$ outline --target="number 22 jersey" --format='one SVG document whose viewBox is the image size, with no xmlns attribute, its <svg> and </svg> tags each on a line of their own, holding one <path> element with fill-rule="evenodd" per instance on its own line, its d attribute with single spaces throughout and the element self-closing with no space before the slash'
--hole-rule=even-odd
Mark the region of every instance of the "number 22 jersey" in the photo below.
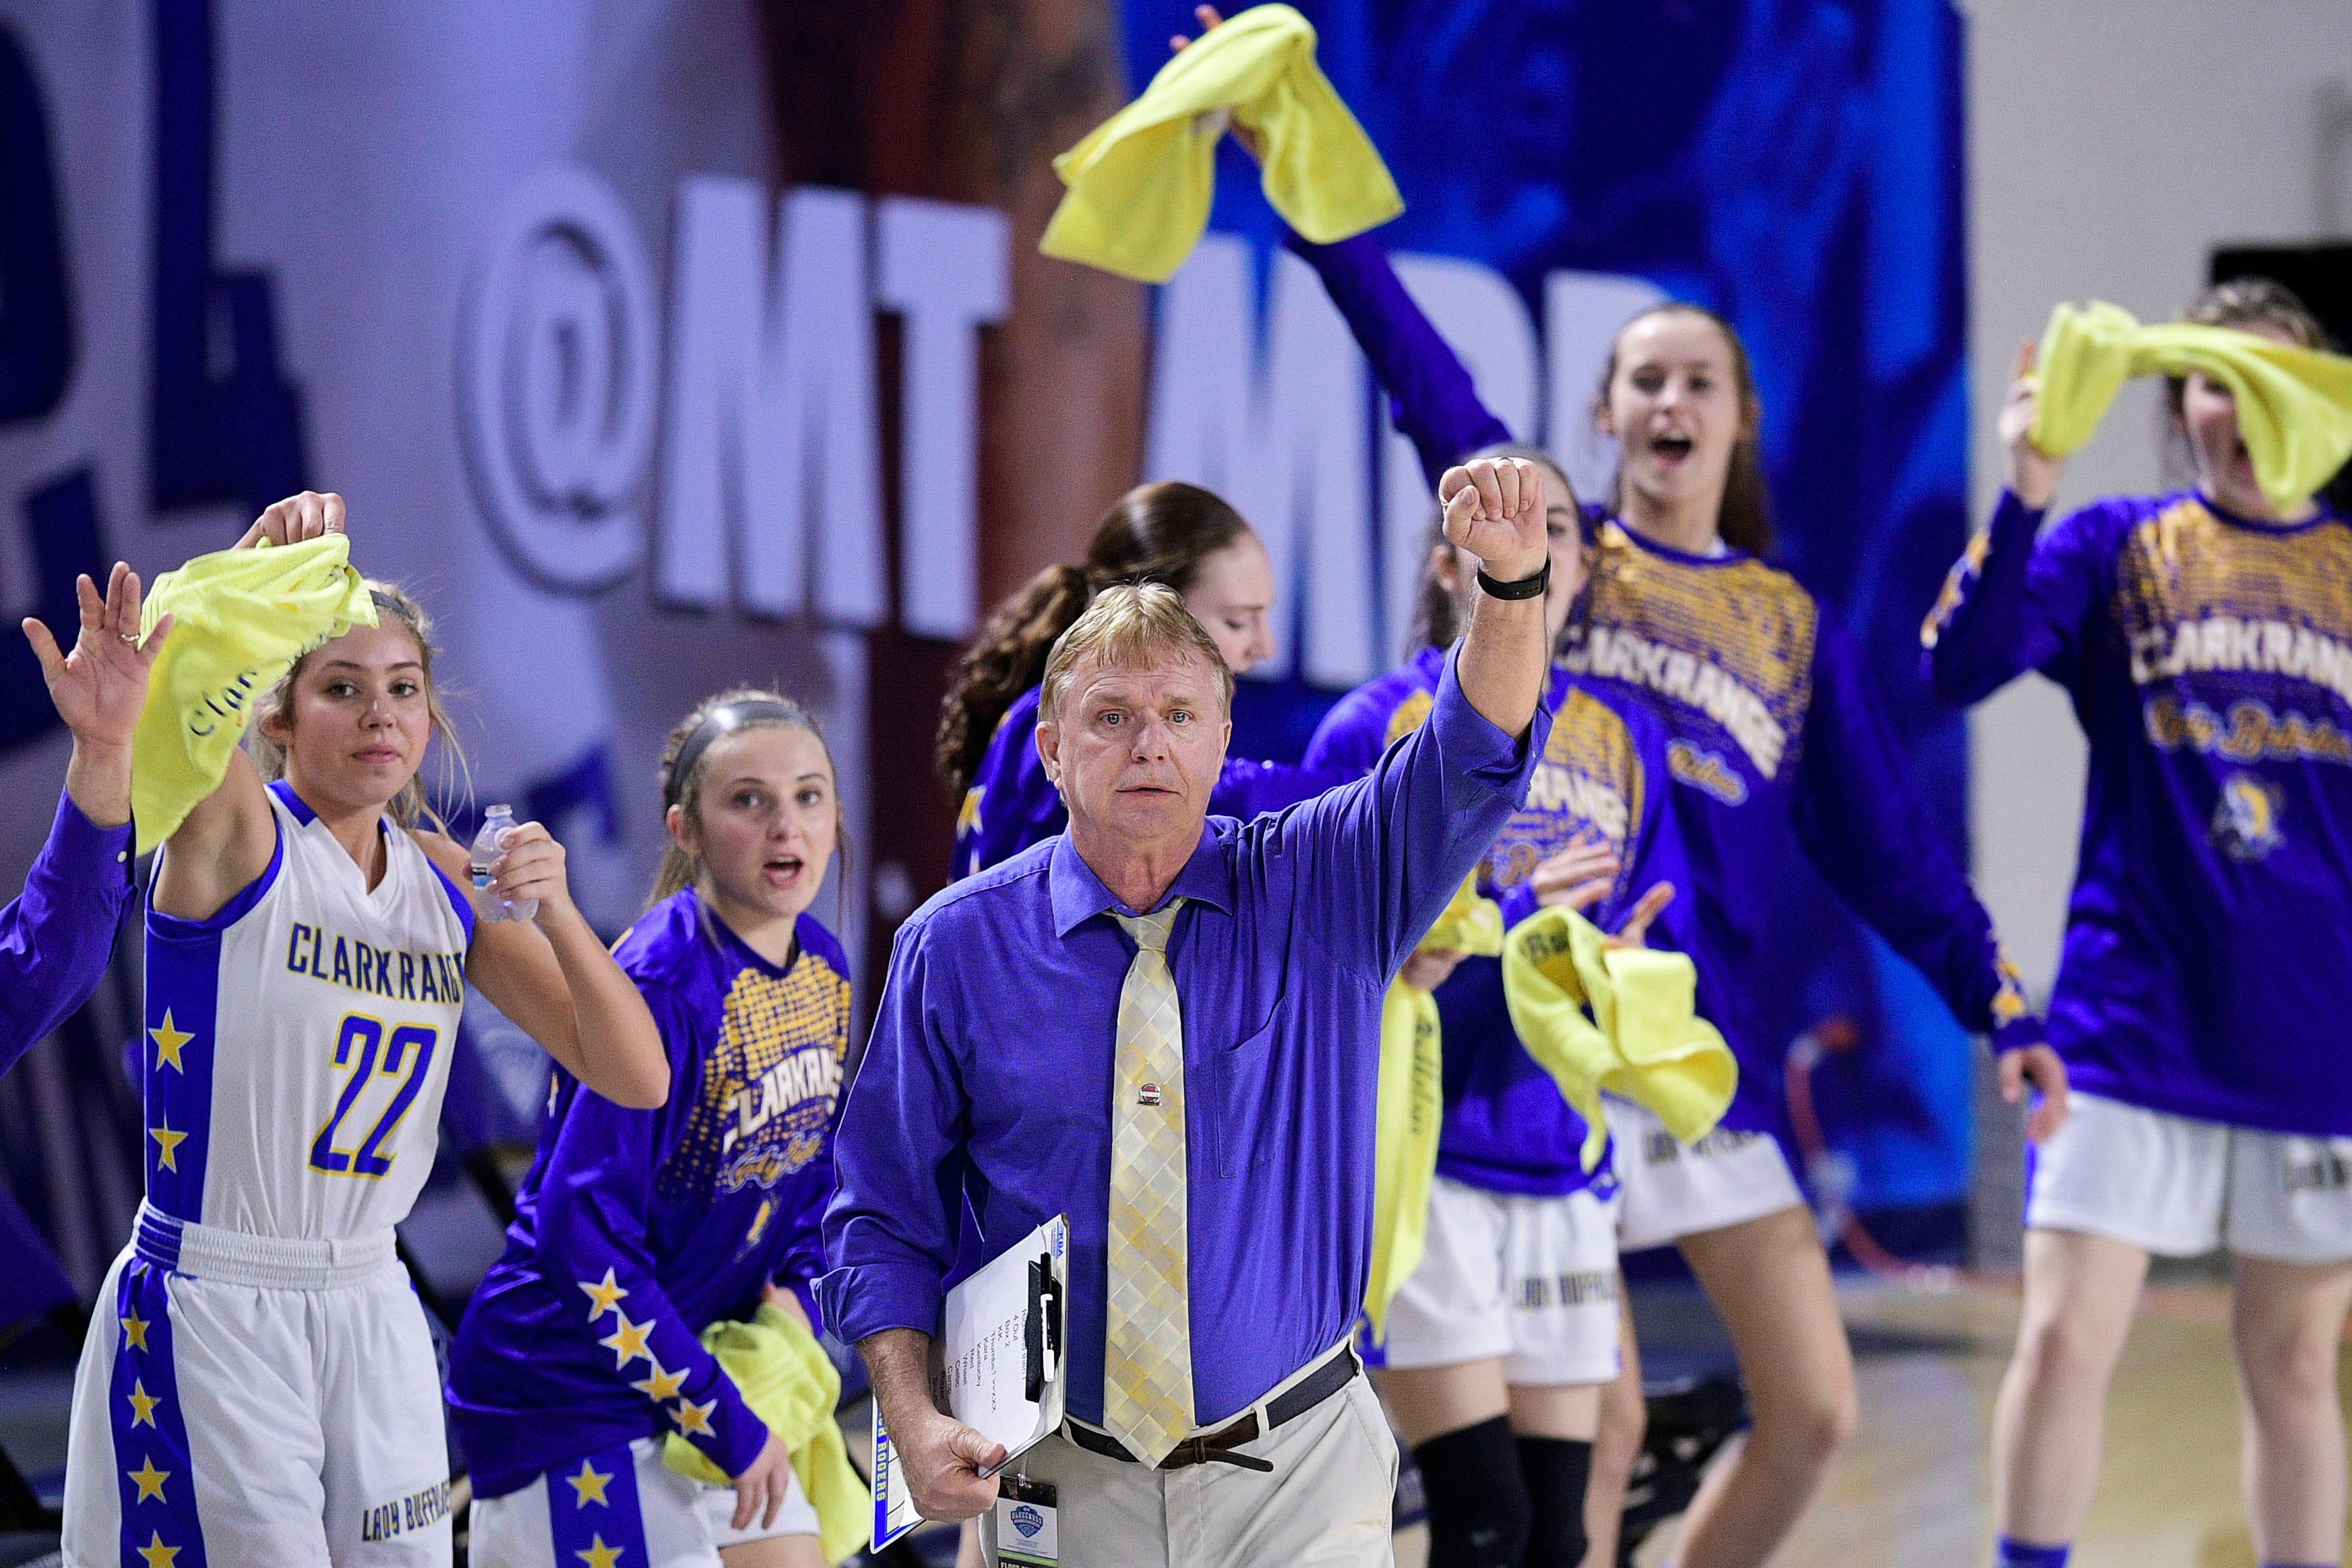
<svg viewBox="0 0 2352 1568">
<path fill-rule="evenodd" d="M 249 1234 L 316 1239 L 355 1239 L 378 1233 L 406 1216 L 432 1166 L 474 920 L 471 904 L 401 828 L 383 821 L 386 868 L 375 888 L 327 827 L 282 779 L 268 788 L 278 841 L 267 871 L 207 920 L 186 920 L 149 910 L 142 1063 L 146 1197 L 152 1208 L 178 1219 Z"/>
</svg>

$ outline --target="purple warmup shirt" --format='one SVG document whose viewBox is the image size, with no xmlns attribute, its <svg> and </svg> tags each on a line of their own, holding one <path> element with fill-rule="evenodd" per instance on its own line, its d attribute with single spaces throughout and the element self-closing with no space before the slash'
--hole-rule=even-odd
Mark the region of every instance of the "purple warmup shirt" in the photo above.
<svg viewBox="0 0 2352 1568">
<path fill-rule="evenodd" d="M 651 1112 L 616 1107 L 556 1068 L 550 1110 L 502 1255 L 474 1295 L 451 1351 L 448 1397 L 479 1496 L 504 1496 L 553 1468 L 638 1438 L 678 1429 L 730 1477 L 757 1458 L 768 1431 L 698 1336 L 714 1320 L 751 1318 L 770 1281 L 793 1288 L 806 1301 L 824 1264 L 818 1222 L 834 1184 L 832 1137 L 851 1012 L 848 966 L 835 937 L 808 915 L 798 919 L 793 962 L 781 969 L 751 950 L 688 889 L 655 906 L 620 941 L 614 957 L 639 987 L 667 1048 L 674 1074 L 667 1104 Z"/>
<path fill-rule="evenodd" d="M 951 878 L 971 875 L 1065 831 L 1068 818 L 1058 791 L 1046 776 L 1034 741 L 1041 691 L 1034 686 L 1016 698 L 998 724 L 961 805 L 950 871 Z M 1358 775 L 1228 757 L 1211 798 L 1210 812 L 1243 821 L 1302 801 Z"/>
<path fill-rule="evenodd" d="M 1558 663 L 1622 708 L 1646 709 L 1666 733 L 1670 808 L 1688 862 L 1685 944 L 1700 969 L 1702 1011 L 1723 1030 L 1739 1061 L 1739 1087 L 1724 1124 L 1787 1137 L 1783 1073 L 1787 1043 L 1762 1031 L 1750 1001 L 1792 980 L 1762 962 L 1754 936 L 1775 923 L 1780 889 L 1768 869 L 1780 862 L 1790 835 L 1839 897 L 1928 979 L 1964 1027 L 1990 1036 L 1997 1051 L 2030 1043 L 2042 1035 L 1980 905 L 1918 793 L 1853 641 L 1814 596 L 1788 574 L 1740 551 L 1698 558 L 1646 542 L 1617 521 L 1591 515 L 1592 578 L 1563 638 Z M 1416 447 L 1433 488 L 1444 467 L 1509 434 L 1478 401 L 1467 371 L 1402 287 L 1379 244 L 1366 235 L 1326 247 L 1292 236 L 1286 242 L 1315 268 L 1391 398 L 1392 419 Z"/>
<path fill-rule="evenodd" d="M 2330 511 L 2294 526 L 2237 518 L 2192 491 L 2157 497 L 2105 499 L 2063 519 L 2036 542 L 2042 516 L 2005 492 L 1986 531 L 1970 543 L 1923 632 L 1928 674 L 1940 697 L 1972 704 L 2029 669 L 2066 688 L 2088 742 L 2088 775 L 2077 869 L 2049 1029 L 2079 1089 L 2166 1113 L 2287 1134 L 2352 1136 L 2352 531 Z"/>
<path fill-rule="evenodd" d="M 1618 924 L 1642 893 L 1659 881 L 1683 883 L 1679 849 L 1664 806 L 1667 776 L 1663 732 L 1643 710 L 1622 711 L 1555 668 L 1545 702 L 1553 717 L 1550 737 L 1532 774 L 1527 802 L 1508 821 L 1478 869 L 1480 891 L 1500 904 L 1507 927 L 1538 908 L 1528 878 L 1535 867 L 1580 837 L 1599 841 L 1618 853 L 1622 863 L 1616 884 L 1587 915 L 1607 929 Z M 1508 1016 L 1498 958 L 1471 956 L 1434 992 L 1442 1022 L 1444 1114 L 1437 1157 L 1439 1175 L 1489 1191 L 1554 1197 L 1590 1187 L 1604 1194 L 1615 1186 L 1607 1158 L 1588 1176 L 1579 1158 L 1587 1125 L 1523 1047 Z M 1423 722 L 1445 659 L 1442 650 L 1423 649 L 1402 667 L 1350 692 L 1325 716 L 1306 753 L 1307 766 L 1369 770 L 1385 749 Z M 1674 946 L 1662 918 L 1656 940 Z"/>
<path fill-rule="evenodd" d="M 1517 807 L 1549 738 L 1549 716 L 1538 711 L 1527 738 L 1506 737 L 1472 707 L 1448 667 L 1425 723 L 1383 756 L 1370 776 L 1249 824 L 1213 816 L 1169 895 L 1185 899 L 1168 947 L 1184 1030 L 1190 1303 L 1195 1423 L 1222 1422 L 1347 1335 L 1358 1319 L 1369 1263 L 1379 1015 L 1385 986 Z M 1063 834 L 935 895 L 898 931 L 871 1044 L 848 1097 L 836 1148 L 840 1189 L 824 1220 L 830 1272 L 817 1288 L 829 1326 L 846 1342 L 898 1327 L 935 1334 L 967 1199 L 991 1257 L 1058 1213 L 1071 1221 L 1069 1408 L 1083 1420 L 1101 1418 L 1114 1036 L 1120 990 L 1136 948 L 1112 915 L 1125 912 Z"/>
<path fill-rule="evenodd" d="M 4 1072 L 83 1003 L 100 982 L 112 951 L 122 911 L 131 891 L 131 826 L 97 828 L 62 791 L 50 833 L 26 875 L 21 895 L 0 910 L 0 1072 Z"/>
</svg>

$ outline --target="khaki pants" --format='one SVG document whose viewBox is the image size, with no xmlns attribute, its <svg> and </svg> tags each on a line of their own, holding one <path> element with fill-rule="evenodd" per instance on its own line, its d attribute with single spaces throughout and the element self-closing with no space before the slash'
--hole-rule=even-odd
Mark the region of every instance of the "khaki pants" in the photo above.
<svg viewBox="0 0 2352 1568">
<path fill-rule="evenodd" d="M 1389 1568 L 1391 1511 L 1399 1451 L 1368 1378 L 1360 1375 L 1311 1410 L 1238 1450 L 1272 1462 L 1271 1474 L 1216 1462 L 1162 1471 L 1095 1454 L 1056 1435 L 1043 1441 L 1011 1467 L 1013 1472 L 1056 1487 L 1062 1568 L 1244 1568 L 1247 1565 L 1312 1565 L 1316 1568 Z M 982 1541 L 992 1567 L 997 1563 L 993 1512 L 982 1516 Z"/>
</svg>

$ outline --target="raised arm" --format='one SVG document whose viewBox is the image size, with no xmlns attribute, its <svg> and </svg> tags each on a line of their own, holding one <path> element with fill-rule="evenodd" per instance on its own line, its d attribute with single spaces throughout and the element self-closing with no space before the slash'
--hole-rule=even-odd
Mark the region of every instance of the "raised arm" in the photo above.
<svg viewBox="0 0 2352 1568">
<path fill-rule="evenodd" d="M 1445 536 L 1450 542 L 1478 559 L 1480 584 L 1456 665 L 1461 689 L 1475 710 L 1507 736 L 1524 737 L 1539 705 L 1549 669 L 1542 588 L 1524 591 L 1549 562 L 1544 471 L 1526 458 L 1485 459 L 1445 472 L 1439 485 Z"/>
<path fill-rule="evenodd" d="M 1512 433 L 1477 398 L 1470 373 L 1402 286 L 1381 245 L 1367 233 L 1324 246 L 1285 228 L 1285 244 L 1315 270 L 1391 399 L 1391 420 L 1414 446 L 1433 493 L 1445 470 L 1475 451 L 1513 440 Z M 1204 5 L 1194 6 L 1195 20 L 1205 31 L 1221 24 L 1220 10 Z M 1234 139 L 1255 160 L 1261 153 L 1254 138 L 1236 121 Z M 1171 39 L 1171 49 L 1180 52 L 1192 40 L 1181 33 Z"/>
<path fill-rule="evenodd" d="M 2047 1096 L 2030 1130 L 2037 1139 L 2053 1131 L 2065 1113 L 2065 1075 L 2000 948 L 1990 918 L 1926 809 L 1857 651 L 1842 626 L 1825 617 L 1817 638 L 1813 686 L 1794 789 L 1793 826 L 1801 845 L 1835 893 L 1932 984 L 1965 1029 L 1988 1036 L 2001 1065 L 2005 1093 L 2028 1078 Z"/>
<path fill-rule="evenodd" d="M 1393 426 L 1412 444 L 1433 493 L 1445 470 L 1474 452 L 1514 440 L 1513 433 L 1479 400 L 1469 371 L 1404 287 L 1381 245 L 1369 233 L 1323 246 L 1286 230 L 1284 243 L 1315 270 L 1386 393 Z"/>
<path fill-rule="evenodd" d="M 141 582 L 125 564 L 116 563 L 102 601 L 89 576 L 77 580 L 80 630 L 70 653 L 62 653 L 46 625 L 29 617 L 23 623 L 53 701 L 74 737 L 64 790 L 47 839 L 26 875 L 22 894 L 0 911 L 0 1073 L 86 1000 L 103 975 L 130 886 L 131 736 L 143 703 L 150 669 L 169 628 L 168 615 L 142 645 L 139 637 Z"/>
<path fill-rule="evenodd" d="M 265 785 L 249 757 L 241 749 L 232 752 L 221 784 L 192 808 L 166 843 L 153 894 L 153 906 L 163 914 L 184 919 L 207 919 L 267 872 L 276 847 L 276 822 Z M 233 549 L 250 549 L 263 545 L 284 546 L 345 531 L 346 509 L 339 494 L 305 492 L 268 507 Z"/>
<path fill-rule="evenodd" d="M 413 838 L 449 880 L 473 901 L 478 920 L 467 956 L 467 977 L 499 1010 L 596 1093 L 621 1105 L 648 1108 L 661 1106 L 670 1088 L 670 1069 L 662 1039 L 638 989 L 613 958 L 570 897 L 563 847 L 541 824 L 526 822 L 506 838 L 489 889 L 473 889 L 469 852 L 441 833 L 413 830 Z M 509 900 L 539 900 L 537 917 L 528 921 L 488 920 L 487 894 Z"/>
<path fill-rule="evenodd" d="M 2038 394 L 2031 371 L 2034 349 L 2030 342 L 2021 348 L 2015 378 L 1998 423 L 2007 459 L 2007 484 L 1987 528 L 1974 538 L 1955 565 L 1922 628 L 1923 668 L 1931 688 L 1943 702 L 1965 706 L 1979 701 L 2027 670 L 2038 669 L 2063 685 L 2074 685 L 2089 621 L 2104 598 L 2098 564 L 2082 552 L 2078 536 L 2064 530 L 2042 542 L 2038 536 L 2063 465 L 2039 453 L 2029 437 Z"/>
<path fill-rule="evenodd" d="M 1384 751 L 1368 777 L 1331 790 L 1300 810 L 1275 821 L 1268 847 L 1296 854 L 1314 889 L 1318 939 L 1327 953 L 1384 986 L 1472 871 L 1524 796 L 1549 726 L 1538 700 L 1548 667 L 1540 590 L 1528 597 L 1507 600 L 1486 595 L 1473 610 L 1469 632 L 1448 661 L 1425 722 Z M 1548 561 L 1542 478 L 1536 465 L 1517 459 L 1486 460 L 1448 475 L 1447 537 L 1483 561 L 1485 575 L 1506 589 L 1533 579 Z M 1326 747 L 1320 760 L 1336 763 L 1339 749 Z"/>
</svg>

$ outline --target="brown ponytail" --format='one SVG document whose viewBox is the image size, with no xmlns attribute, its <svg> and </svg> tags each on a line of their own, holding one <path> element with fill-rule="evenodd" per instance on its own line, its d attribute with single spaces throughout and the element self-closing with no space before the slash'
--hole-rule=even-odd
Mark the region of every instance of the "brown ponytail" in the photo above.
<svg viewBox="0 0 2352 1568">
<path fill-rule="evenodd" d="M 1229 504 L 1209 491 L 1179 481 L 1139 486 L 1116 502 L 1097 525 L 1082 566 L 1057 565 L 1045 569 L 997 608 L 960 663 L 942 707 L 936 748 L 936 763 L 954 799 L 963 797 L 1003 715 L 1023 694 L 1039 684 L 1055 641 L 1078 619 L 1097 591 L 1118 582 L 1165 584 L 1181 595 L 1192 587 L 1203 560 L 1251 533 L 1249 526 Z"/>
<path fill-rule="evenodd" d="M 1662 314 L 1678 313 L 1699 317 L 1716 327 L 1727 343 L 1741 409 L 1741 429 L 1732 453 L 1717 519 L 1717 533 L 1726 545 L 1760 558 L 1769 557 L 1776 544 L 1769 492 L 1759 455 L 1762 410 L 1750 359 L 1741 339 L 1727 320 L 1710 309 L 1686 301 L 1666 301 L 1643 309 L 1626 321 L 1613 340 L 1596 391 L 1596 412 L 1606 409 L 1617 366 L 1618 348 L 1626 331 L 1642 321 Z M 1622 515 L 1622 465 L 1610 485 L 1610 512 Z"/>
</svg>

